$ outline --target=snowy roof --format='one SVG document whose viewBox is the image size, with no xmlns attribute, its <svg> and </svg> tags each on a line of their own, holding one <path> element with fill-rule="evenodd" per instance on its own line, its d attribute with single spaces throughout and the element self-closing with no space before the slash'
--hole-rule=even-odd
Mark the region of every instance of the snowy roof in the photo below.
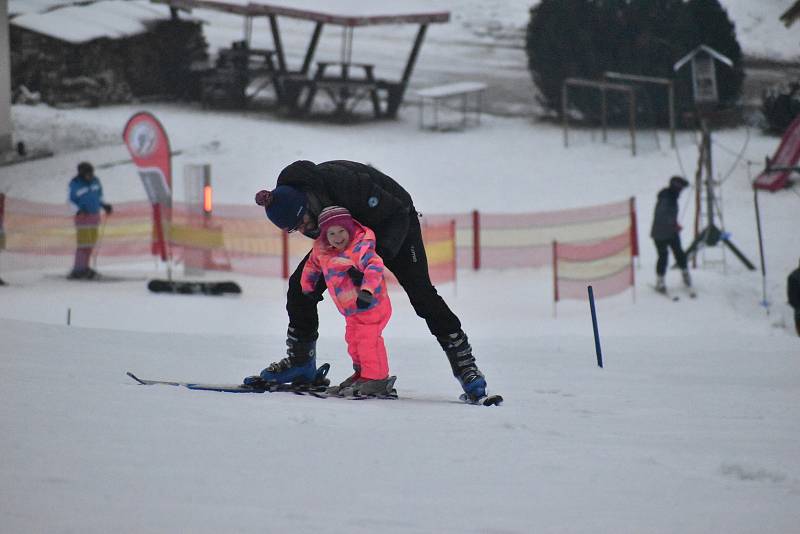
<svg viewBox="0 0 800 534">
<path fill-rule="evenodd" d="M 121 0 L 107 0 L 84 5 L 70 5 L 63 7 L 56 7 L 44 12 L 28 12 L 10 19 L 12 25 L 66 42 L 76 44 L 84 43 L 99 38 L 121 38 L 143 33 L 148 30 L 147 23 L 156 20 L 167 20 L 170 16 L 169 9 L 165 6 L 158 6 L 144 0 L 125 1 Z M 45 0 L 38 0 L 43 5 L 49 2 Z"/>
<path fill-rule="evenodd" d="M 42 13 L 49 10 L 70 3 L 63 0 L 8 0 L 8 12 L 10 17 L 12 17 L 28 13 Z"/>
<path fill-rule="evenodd" d="M 704 44 L 701 44 L 678 61 L 673 67 L 675 71 L 679 70 L 682 66 L 701 52 L 705 52 L 721 62 L 729 66 L 733 66 L 733 62 L 726 56 L 718 52 L 712 48 Z"/>
<path fill-rule="evenodd" d="M 199 8 L 223 11 L 252 16 L 277 15 L 347 26 L 359 26 L 381 24 L 422 23 L 441 23 L 449 21 L 450 13 L 446 8 L 436 6 L 434 2 L 426 0 L 405 0 L 401 2 L 362 0 L 277 0 L 259 1 L 237 0 L 151 0 L 155 3 L 161 3 L 186 9 Z"/>
</svg>

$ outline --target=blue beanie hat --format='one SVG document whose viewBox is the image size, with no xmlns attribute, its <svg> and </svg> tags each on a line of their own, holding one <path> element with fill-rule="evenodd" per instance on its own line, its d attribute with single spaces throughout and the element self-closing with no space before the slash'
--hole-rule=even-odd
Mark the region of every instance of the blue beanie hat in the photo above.
<svg viewBox="0 0 800 534">
<path fill-rule="evenodd" d="M 291 230 L 297 227 L 301 222 L 306 211 L 307 201 L 307 195 L 303 191 L 287 185 L 280 185 L 266 195 L 262 202 L 257 203 L 265 206 L 266 214 L 269 220 L 278 227 L 285 230 Z"/>
</svg>

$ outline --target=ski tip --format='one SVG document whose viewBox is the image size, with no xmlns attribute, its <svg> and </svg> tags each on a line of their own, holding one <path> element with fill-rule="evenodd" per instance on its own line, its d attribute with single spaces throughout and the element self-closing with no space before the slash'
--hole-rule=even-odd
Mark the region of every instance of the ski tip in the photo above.
<svg viewBox="0 0 800 534">
<path fill-rule="evenodd" d="M 468 398 L 466 394 L 461 394 L 459 398 L 462 401 L 468 404 L 488 406 L 500 406 L 504 399 L 501 395 L 491 395 L 482 397 L 475 399 Z"/>
<path fill-rule="evenodd" d="M 144 385 L 145 383 L 133 374 L 133 373 L 129 371 L 125 373 L 128 375 L 126 376 L 128 376 L 140 384 Z"/>
<path fill-rule="evenodd" d="M 501 395 L 490 395 L 483 399 L 482 404 L 485 406 L 500 406 L 504 400 Z"/>
</svg>

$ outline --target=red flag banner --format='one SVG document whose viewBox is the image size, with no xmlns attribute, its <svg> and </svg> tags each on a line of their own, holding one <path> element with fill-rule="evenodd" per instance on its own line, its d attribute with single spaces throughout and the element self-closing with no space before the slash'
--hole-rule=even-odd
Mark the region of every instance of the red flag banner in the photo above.
<svg viewBox="0 0 800 534">
<path fill-rule="evenodd" d="M 153 114 L 146 112 L 140 112 L 133 115 L 128 121 L 123 131 L 123 139 L 138 170 L 141 179 L 153 208 L 153 219 L 155 238 L 153 253 L 159 253 L 163 261 L 167 259 L 167 251 L 164 227 L 169 225 L 171 214 L 172 193 L 171 184 L 171 152 L 167 135 L 163 127 Z"/>
</svg>

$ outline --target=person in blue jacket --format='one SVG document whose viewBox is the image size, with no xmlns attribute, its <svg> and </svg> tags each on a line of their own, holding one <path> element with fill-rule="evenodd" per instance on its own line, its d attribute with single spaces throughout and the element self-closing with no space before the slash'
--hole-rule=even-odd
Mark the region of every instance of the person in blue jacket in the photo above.
<svg viewBox="0 0 800 534">
<path fill-rule="evenodd" d="M 89 267 L 89 263 L 93 249 L 98 240 L 98 229 L 101 209 L 110 215 L 113 210 L 111 204 L 105 203 L 103 199 L 103 191 L 100 181 L 94 174 L 94 167 L 89 162 L 80 162 L 77 168 L 77 174 L 69 183 L 69 201 L 77 207 L 75 222 L 77 239 L 74 266 L 68 278 L 73 279 L 95 279 L 99 276 L 97 272 Z"/>
</svg>

